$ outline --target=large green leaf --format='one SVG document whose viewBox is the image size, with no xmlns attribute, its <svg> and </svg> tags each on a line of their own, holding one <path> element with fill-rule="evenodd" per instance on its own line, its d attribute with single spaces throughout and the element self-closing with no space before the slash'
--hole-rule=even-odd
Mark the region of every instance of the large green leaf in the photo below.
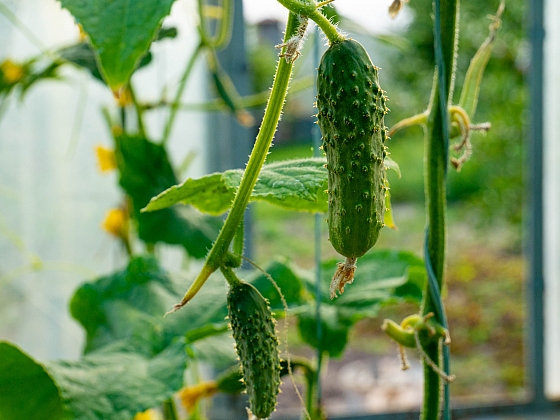
<svg viewBox="0 0 560 420">
<path fill-rule="evenodd" d="M 151 213 L 143 213 L 139 210 L 148 203 L 151 197 L 178 183 L 176 179 L 165 149 L 162 145 L 153 143 L 142 137 L 122 135 L 115 138 L 117 164 L 120 174 L 120 185 L 132 199 L 134 214 L 138 224 L 138 233 L 141 240 L 150 243 L 164 242 L 170 244 L 182 245 L 189 254 L 197 258 L 201 258 L 205 256 L 218 232 L 222 223 L 221 219 L 202 215 L 190 207 L 178 207 Z"/>
<path fill-rule="evenodd" d="M 332 357 L 341 357 L 348 342 L 348 335 L 353 323 L 350 319 L 343 317 L 339 312 L 336 307 L 329 305 L 321 305 L 321 333 L 320 348 L 328 353 Z M 310 306 L 307 310 L 297 315 L 298 323 L 298 327 L 302 340 L 314 348 L 318 348 L 319 343 L 317 327 L 317 321 L 316 310 L 314 306 Z"/>
<path fill-rule="evenodd" d="M 70 12 L 88 35 L 91 43 L 96 51 L 102 73 L 108 85 L 115 91 L 127 83 L 142 57 L 146 54 L 153 39 L 155 38 L 162 20 L 169 13 L 174 0 L 137 0 L 133 2 L 129 0 L 60 0 L 61 5 Z"/>
<path fill-rule="evenodd" d="M 84 41 L 77 42 L 78 43 L 64 47 L 56 51 L 57 55 L 65 60 L 89 71 L 94 78 L 104 83 L 103 77 L 99 68 L 94 49 L 92 48 L 90 44 Z M 173 27 L 166 28 L 160 28 L 154 42 L 168 38 L 175 38 L 177 35 L 177 29 Z M 141 59 L 138 65 L 137 70 L 149 64 L 152 59 L 152 55 L 149 50 Z"/>
<path fill-rule="evenodd" d="M 31 419 L 40 420 L 55 420 L 68 418 L 61 402 L 58 389 L 43 367 L 15 346 L 7 342 L 0 342 L 0 420 L 9 420 Z"/>
<path fill-rule="evenodd" d="M 186 360 L 183 341 L 176 341 L 160 353 L 152 357 L 136 353 L 127 344 L 116 343 L 104 349 L 90 354 L 77 361 L 62 361 L 39 363 L 10 343 L 0 342 L 0 349 L 0 419 L 5 420 L 35 419 L 130 420 L 137 413 L 160 404 L 181 388 Z"/>
<path fill-rule="evenodd" d="M 87 353 L 103 347 L 115 341 L 125 340 L 135 346 L 136 351 L 151 354 L 157 353 L 169 345 L 178 337 L 183 337 L 190 331 L 197 331 L 208 324 L 217 324 L 218 328 L 210 334 L 220 331 L 219 325 L 225 325 L 227 287 L 221 276 L 212 276 L 192 301 L 183 310 L 164 318 L 164 314 L 181 298 L 179 291 L 186 290 L 186 285 L 177 286 L 160 266 L 154 257 L 138 257 L 131 260 L 126 269 L 84 284 L 75 293 L 70 304 L 71 315 L 85 328 L 87 337 L 85 351 Z M 198 334 L 197 339 L 206 336 Z"/>
<path fill-rule="evenodd" d="M 327 187 L 327 171 L 324 166 L 326 162 L 324 158 L 310 158 L 277 162 L 264 165 L 251 197 L 252 201 L 259 200 L 268 202 L 291 210 L 317 212 L 327 212 L 327 197 L 325 191 Z M 189 179 L 179 185 L 171 187 L 151 200 L 144 210 L 148 212 L 167 208 L 179 202 L 192 205 L 203 212 L 216 215 L 222 214 L 229 209 L 243 174 L 242 170 L 237 169 L 208 175 L 198 179 Z"/>
<path fill-rule="evenodd" d="M 339 260 L 335 258 L 324 262 L 321 268 L 322 279 L 321 286 L 322 303 L 321 310 L 322 321 L 321 328 L 322 333 L 321 348 L 333 357 L 341 356 L 347 341 L 347 334 L 350 327 L 359 320 L 368 317 L 375 317 L 381 307 L 388 304 L 407 301 L 419 304 L 422 297 L 422 291 L 426 276 L 422 260 L 411 253 L 391 250 L 372 251 L 358 259 L 354 282 L 346 287 L 344 293 L 334 300 L 329 300 L 329 285 Z M 317 324 L 315 310 L 309 309 L 297 315 L 299 332 L 303 340 L 310 345 L 316 348 L 319 341 L 317 337 Z M 310 295 L 315 296 L 315 283 L 307 277 L 302 277 Z"/>
<path fill-rule="evenodd" d="M 196 360 L 208 363 L 216 370 L 222 370 L 238 363 L 237 356 L 235 349 L 235 344 L 230 329 L 227 332 L 220 334 L 207 337 L 192 344 L 193 354 Z"/>
</svg>

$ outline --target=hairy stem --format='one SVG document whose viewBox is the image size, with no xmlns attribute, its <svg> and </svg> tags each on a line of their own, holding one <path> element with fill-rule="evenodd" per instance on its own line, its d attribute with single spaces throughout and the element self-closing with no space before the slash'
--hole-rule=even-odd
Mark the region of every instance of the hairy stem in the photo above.
<svg viewBox="0 0 560 420">
<path fill-rule="evenodd" d="M 427 114 L 423 112 L 423 113 L 418 114 L 402 120 L 398 122 L 390 128 L 387 134 L 390 137 L 394 135 L 398 131 L 402 129 L 410 127 L 416 125 L 425 125 L 427 118 Z"/>
<path fill-rule="evenodd" d="M 200 289 L 210 275 L 220 267 L 222 260 L 228 249 L 240 223 L 243 218 L 245 210 L 272 142 L 282 111 L 294 63 L 279 59 L 272 88 L 261 126 L 239 187 L 236 193 L 232 207 L 200 273 L 184 296 L 181 302 L 173 307 L 174 311 L 185 305 Z M 290 13 L 285 32 L 285 41 L 297 32 L 299 21 L 297 15 Z M 282 53 L 286 52 L 284 47 Z"/>
<path fill-rule="evenodd" d="M 300 0 L 279 0 L 277 1 L 293 13 L 307 17 L 315 22 L 321 29 L 327 37 L 330 44 L 338 43 L 346 39 L 343 35 L 339 33 L 335 25 L 332 24 L 320 11 L 317 4 L 314 2 L 304 2 Z M 325 2 L 320 4 L 326 4 Z"/>
</svg>

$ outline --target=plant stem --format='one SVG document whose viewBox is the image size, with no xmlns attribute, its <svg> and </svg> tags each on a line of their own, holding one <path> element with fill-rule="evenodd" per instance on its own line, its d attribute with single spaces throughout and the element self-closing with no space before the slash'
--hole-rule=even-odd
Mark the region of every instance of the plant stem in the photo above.
<svg viewBox="0 0 560 420">
<path fill-rule="evenodd" d="M 446 232 L 446 178 L 448 159 L 449 126 L 448 119 L 448 106 L 453 90 L 452 84 L 455 67 L 455 60 L 457 36 L 457 21 L 459 0 L 435 0 L 435 44 L 437 65 L 427 123 L 425 188 L 428 219 L 426 249 L 426 263 L 429 274 L 434 276 L 439 290 L 434 291 L 433 286 L 428 283 L 424 292 L 422 307 L 423 316 L 433 311 L 440 322 L 445 326 L 445 316 L 441 309 L 439 300 L 434 299 L 434 292 L 438 295 L 442 289 L 445 264 Z M 441 401 L 441 377 L 428 364 L 424 362 L 424 399 L 421 420 L 437 420 L 442 410 Z M 424 345 L 425 354 L 441 368 L 447 369 L 438 342 L 431 341 Z M 446 385 L 444 397 L 443 414 L 444 419 L 449 419 L 449 391 Z"/>
<path fill-rule="evenodd" d="M 409 117 L 398 122 L 392 126 L 387 134 L 390 137 L 394 135 L 398 131 L 402 129 L 410 127 L 416 125 L 425 125 L 427 118 L 427 114 L 425 112 Z"/>
<path fill-rule="evenodd" d="M 337 29 L 320 11 L 314 2 L 308 2 L 304 3 L 299 0 L 279 0 L 277 1 L 293 13 L 307 17 L 315 22 L 323 31 L 327 37 L 331 45 L 342 41 L 346 39 L 343 35 L 339 33 Z"/>
<path fill-rule="evenodd" d="M 230 287 L 238 286 L 241 282 L 234 272 L 230 267 L 222 266 L 220 268 L 222 273 L 224 276 Z"/>
<path fill-rule="evenodd" d="M 163 402 L 163 409 L 164 419 L 167 420 L 178 420 L 178 417 L 176 411 L 175 404 L 173 400 L 173 397 L 172 397 Z"/>
<path fill-rule="evenodd" d="M 347 38 L 341 34 L 333 24 L 316 8 L 313 13 L 307 16 L 311 19 L 318 25 L 327 37 L 331 45 L 343 41 Z"/>
<path fill-rule="evenodd" d="M 306 372 L 305 376 L 307 389 L 306 392 L 306 409 L 313 420 L 315 416 L 316 407 L 314 403 L 316 399 L 315 397 L 317 392 L 315 388 L 316 383 L 314 371 L 313 373 Z"/>
<path fill-rule="evenodd" d="M 233 0 L 222 0 L 222 5 L 223 15 L 217 24 L 216 34 L 212 37 L 209 37 L 206 31 L 206 27 L 204 23 L 205 19 L 203 15 L 203 6 L 202 1 L 199 0 L 198 7 L 200 15 L 199 17 L 201 21 L 200 25 L 200 29 L 203 33 L 203 39 L 206 46 L 213 49 L 219 48 L 225 44 L 229 43 L 233 20 Z"/>
<path fill-rule="evenodd" d="M 184 296 L 181 302 L 173 307 L 174 311 L 185 305 L 200 289 L 210 275 L 220 267 L 223 257 L 227 251 L 240 223 L 243 218 L 245 210 L 271 145 L 280 118 L 292 73 L 293 63 L 280 58 L 278 63 L 272 88 L 261 126 L 248 162 L 234 200 L 232 207 L 200 273 Z M 289 39 L 298 30 L 299 18 L 294 14 L 290 12 L 285 33 L 285 40 Z M 284 47 L 282 53 L 286 52 Z"/>
<path fill-rule="evenodd" d="M 174 100 L 170 106 L 170 112 L 169 116 L 163 135 L 161 142 L 164 145 L 167 141 L 169 139 L 175 118 L 180 105 L 180 101 L 182 96 L 189 76 L 193 68 L 197 58 L 199 54 L 202 50 L 204 46 L 203 43 L 199 43 L 195 50 L 189 59 L 187 65 L 179 83 L 179 86 Z"/>
<path fill-rule="evenodd" d="M 121 127 L 123 132 L 126 132 L 126 110 L 125 106 L 119 106 L 119 110 Z"/>
<path fill-rule="evenodd" d="M 131 99 L 135 108 L 136 113 L 137 117 L 138 132 L 141 137 L 146 138 L 146 134 L 145 127 L 143 120 L 143 110 L 138 101 L 132 83 L 130 82 L 128 87 L 131 97 Z"/>
<path fill-rule="evenodd" d="M 184 111 L 213 112 L 225 110 L 227 106 L 221 98 L 220 98 L 201 103 L 180 103 L 178 106 L 179 110 Z M 270 91 L 268 88 L 266 91 L 239 97 L 239 107 L 243 109 L 252 108 L 259 108 L 266 104 L 270 95 Z M 309 89 L 315 82 L 315 77 L 311 76 L 306 76 L 293 80 L 290 89 L 291 94 Z M 170 106 L 170 102 L 163 101 L 143 103 L 142 108 L 147 111 L 163 107 Z"/>
</svg>

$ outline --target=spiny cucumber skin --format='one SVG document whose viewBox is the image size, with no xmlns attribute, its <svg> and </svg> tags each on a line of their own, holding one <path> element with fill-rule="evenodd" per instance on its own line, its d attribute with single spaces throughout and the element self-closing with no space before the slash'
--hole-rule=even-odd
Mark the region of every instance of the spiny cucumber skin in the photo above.
<svg viewBox="0 0 560 420">
<path fill-rule="evenodd" d="M 385 174 L 384 159 L 386 155 L 385 141 L 387 137 L 384 116 L 388 111 L 385 95 L 378 82 L 378 68 L 374 66 L 362 45 L 356 41 L 349 39 L 332 45 L 322 57 L 317 76 L 318 95 L 317 99 L 318 121 L 322 134 L 322 146 L 327 156 L 329 209 L 328 213 L 329 237 L 334 249 L 344 256 L 351 258 L 359 257 L 366 253 L 376 242 L 382 227 L 385 208 Z"/>
<path fill-rule="evenodd" d="M 252 413 L 260 419 L 268 418 L 275 408 L 280 384 L 280 374 L 281 368 L 278 347 L 278 340 L 275 333 L 275 326 L 270 309 L 266 301 L 255 287 L 245 282 L 230 287 L 227 298 L 229 317 L 236 345 L 236 349 L 241 362 L 243 377 L 246 387 Z"/>
</svg>

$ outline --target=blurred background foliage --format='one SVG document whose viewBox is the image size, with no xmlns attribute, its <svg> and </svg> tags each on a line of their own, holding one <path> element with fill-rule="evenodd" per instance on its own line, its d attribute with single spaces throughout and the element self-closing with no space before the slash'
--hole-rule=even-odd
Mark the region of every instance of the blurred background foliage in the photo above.
<svg viewBox="0 0 560 420">
<path fill-rule="evenodd" d="M 482 83 L 477 112 L 471 119 L 473 123 L 492 122 L 492 129 L 486 134 L 473 134 L 473 155 L 460 174 L 450 171 L 448 194 L 450 203 L 467 202 L 470 208 L 478 213 L 478 222 L 484 224 L 505 221 L 518 225 L 522 222 L 523 205 L 524 154 L 523 140 L 526 129 L 527 115 L 526 111 L 527 91 L 524 81 L 528 66 L 528 45 L 525 38 L 524 23 L 526 4 L 520 0 L 508 0 L 502 19 L 502 25 Z M 431 9 L 431 0 L 414 0 L 408 4 L 414 18 L 402 35 L 410 42 L 410 47 L 403 51 L 388 48 L 385 52 L 389 63 L 407 63 L 392 67 L 384 74 L 392 106 L 388 119 L 391 124 L 425 109 L 432 83 L 434 53 L 432 44 Z M 390 174 L 392 185 L 392 198 L 398 202 L 423 200 L 422 165 L 416 158 L 422 148 L 422 135 L 419 128 L 414 128 L 396 134 L 389 145 L 394 158 L 399 162 L 403 171 L 403 179 L 397 180 Z M 488 34 L 490 20 L 485 16 L 496 13 L 498 1 L 489 2 L 463 1 L 461 5 L 461 22 L 454 103 L 458 102 L 465 73 L 471 59 Z"/>
<path fill-rule="evenodd" d="M 459 174 L 451 169 L 448 184 L 448 197 L 450 204 L 464 202 L 475 212 L 478 225 L 503 222 L 520 227 L 523 211 L 524 155 L 523 139 L 526 132 L 527 114 L 526 110 L 527 88 L 524 81 L 528 66 L 528 44 L 525 38 L 524 18 L 527 4 L 522 0 L 508 0 L 502 19 L 502 25 L 483 79 L 476 116 L 470 116 L 473 123 L 491 122 L 492 128 L 487 134 L 473 133 L 473 156 Z M 403 27 L 402 32 L 389 36 L 369 35 L 353 32 L 357 28 L 345 19 L 341 22 L 341 28 L 367 45 L 372 59 L 382 67 L 380 75 L 383 87 L 388 92 L 390 110 L 386 123 L 389 127 L 402 119 L 426 110 L 432 84 L 433 68 L 433 41 L 430 0 L 414 0 L 407 4 L 406 10 L 410 23 Z M 419 126 L 397 132 L 388 144 L 393 158 L 400 164 L 403 174 L 401 179 L 390 173 L 392 199 L 395 203 L 424 202 L 423 162 L 416 157 L 423 154 L 423 133 Z M 471 59 L 488 35 L 489 17 L 497 11 L 499 1 L 479 2 L 470 0 L 461 2 L 461 22 L 454 103 L 458 102 L 464 77 Z M 302 120 L 312 123 L 314 119 L 306 112 L 309 108 L 299 93 L 289 98 L 284 122 L 279 128 L 275 152 L 284 157 L 310 155 L 311 131 L 294 130 L 290 125 L 302 124 Z M 250 43 L 248 52 L 253 88 L 257 93 L 267 89 L 276 59 L 269 34 L 275 32 L 276 21 L 264 21 L 250 31 L 259 35 L 247 37 L 259 41 Z M 313 40 L 310 36 L 303 56 L 296 64 L 301 68 L 309 68 Z"/>
<path fill-rule="evenodd" d="M 464 402 L 516 401 L 524 395 L 523 341 L 525 260 L 522 251 L 526 154 L 525 144 L 528 91 L 525 79 L 529 64 L 525 20 L 527 5 L 524 0 L 508 0 L 492 55 L 483 78 L 476 115 L 471 116 L 473 123 L 491 122 L 493 128 L 486 134 L 472 134 L 473 155 L 458 174 L 450 165 L 448 181 L 449 226 L 448 237 L 449 267 L 447 273 L 448 286 L 445 297 L 452 334 L 453 369 L 458 378 L 452 388 L 453 396 Z M 346 19 L 341 20 L 340 27 L 365 45 L 375 64 L 381 67 L 380 81 L 390 100 L 386 125 L 390 127 L 402 119 L 422 112 L 427 108 L 433 78 L 432 0 L 410 0 L 399 19 L 408 22 L 399 32 L 383 36 L 368 34 Z M 387 247 L 421 252 L 424 224 L 424 197 L 423 174 L 424 135 L 420 126 L 398 131 L 388 143 L 391 157 L 399 163 L 402 173 L 401 179 L 390 171 L 391 194 L 398 231 L 384 230 L 376 248 Z M 302 213 L 292 213 L 260 203 L 255 206 L 255 260 L 261 261 L 276 253 L 287 255 L 300 265 L 309 267 L 312 257 L 313 217 Z M 313 155 L 311 132 L 314 120 L 305 92 L 289 95 L 286 111 L 268 161 Z M 350 345 L 342 361 L 331 360 L 328 374 L 335 383 L 340 367 L 364 357 L 397 357 L 395 351 L 379 328 L 384 317 L 398 319 L 415 311 L 411 306 L 383 308 L 378 318 L 359 322 L 350 337 Z M 499 1 L 483 2 L 463 0 L 461 4 L 461 22 L 454 103 L 458 103 L 465 74 L 471 59 L 488 35 L 489 17 L 497 12 Z M 262 43 L 248 45 L 255 90 L 262 90 L 276 60 L 269 47 Z M 313 39 L 310 35 L 297 67 L 311 70 Z M 325 232 L 321 251 L 324 256 L 334 256 Z M 296 350 L 298 338 L 294 336 L 291 347 Z"/>
</svg>

